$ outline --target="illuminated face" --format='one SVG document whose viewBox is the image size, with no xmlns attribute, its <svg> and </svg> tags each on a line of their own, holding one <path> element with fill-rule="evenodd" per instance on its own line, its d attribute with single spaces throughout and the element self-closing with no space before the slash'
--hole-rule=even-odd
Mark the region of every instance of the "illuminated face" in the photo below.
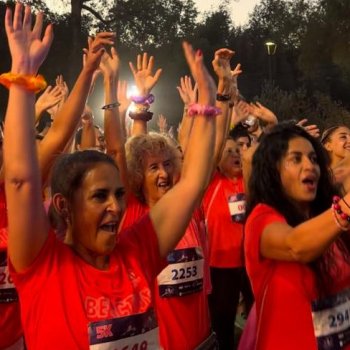
<svg viewBox="0 0 350 350">
<path fill-rule="evenodd" d="M 324 145 L 329 154 L 331 158 L 332 164 L 334 165 L 344 158 L 348 155 L 350 155 L 350 129 L 344 126 L 342 126 L 333 131 L 328 141 Z"/>
<path fill-rule="evenodd" d="M 279 166 L 281 182 L 287 197 L 299 207 L 303 209 L 308 208 L 310 203 L 314 200 L 316 196 L 318 183 L 320 176 L 320 169 L 315 151 L 311 143 L 306 139 L 301 137 L 297 137 L 289 140 L 288 150 L 281 160 Z"/>
<path fill-rule="evenodd" d="M 144 166 L 144 174 L 143 193 L 147 204 L 151 207 L 170 189 L 173 187 L 177 178 L 177 173 L 175 165 L 173 160 L 168 152 L 159 152 L 158 154 L 150 155 L 146 155 Z"/>
<path fill-rule="evenodd" d="M 241 175 L 242 170 L 241 163 L 240 152 L 238 144 L 232 139 L 228 139 L 225 144 L 220 161 L 218 165 L 220 170 L 225 176 L 230 177 L 235 177 Z"/>
<path fill-rule="evenodd" d="M 118 170 L 112 164 L 100 162 L 96 164 L 93 169 L 89 170 L 86 174 L 80 187 L 75 191 L 71 205 L 71 227 L 73 243 L 74 247 L 83 255 L 109 255 L 114 249 L 116 242 L 116 234 L 124 209 L 124 189 L 121 182 Z"/>
</svg>

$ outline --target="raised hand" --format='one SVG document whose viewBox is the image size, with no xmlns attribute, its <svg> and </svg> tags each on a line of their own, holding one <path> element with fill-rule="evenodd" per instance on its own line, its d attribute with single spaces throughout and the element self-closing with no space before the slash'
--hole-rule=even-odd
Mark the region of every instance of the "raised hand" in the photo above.
<svg viewBox="0 0 350 350">
<path fill-rule="evenodd" d="M 254 103 L 256 104 L 252 103 L 250 104 L 251 112 L 253 115 L 262 120 L 270 124 L 277 124 L 278 121 L 276 115 L 269 109 L 258 102 Z"/>
<path fill-rule="evenodd" d="M 231 71 L 230 61 L 234 54 L 234 51 L 230 50 L 226 48 L 222 48 L 215 52 L 214 60 L 212 62 L 213 68 L 219 79 L 218 84 L 218 93 L 221 94 L 232 96 L 233 93 L 235 93 L 235 81 L 233 78 L 233 74 L 237 75 L 239 73 L 238 69 L 236 72 Z"/>
<path fill-rule="evenodd" d="M 17 74 L 25 74 L 36 75 L 39 68 L 45 59 L 47 55 L 53 39 L 53 32 L 52 25 L 48 25 L 45 30 L 43 38 L 42 36 L 43 20 L 43 14 L 38 12 L 33 29 L 31 29 L 32 25 L 32 16 L 30 6 L 25 6 L 23 17 L 23 4 L 18 2 L 16 4 L 13 16 L 11 8 L 7 8 L 5 19 L 5 28 L 7 36 L 12 59 L 12 63 L 11 72 Z"/>
<path fill-rule="evenodd" d="M 60 88 L 56 85 L 55 87 L 49 86 L 44 91 L 37 100 L 35 105 L 37 113 L 37 114 L 41 114 L 43 112 L 48 110 L 56 105 L 61 101 L 62 97 L 62 92 Z"/>
<path fill-rule="evenodd" d="M 238 63 L 234 69 L 235 70 L 231 71 L 231 80 L 232 88 L 231 95 L 231 99 L 230 103 L 234 104 L 238 103 L 239 99 L 238 81 L 238 77 L 242 72 L 240 63 Z"/>
<path fill-rule="evenodd" d="M 212 62 L 213 68 L 219 79 L 225 79 L 230 80 L 231 78 L 231 72 L 230 61 L 234 54 L 235 54 L 234 51 L 230 50 L 226 48 L 223 48 L 216 51 L 215 54 L 214 58 Z"/>
<path fill-rule="evenodd" d="M 96 37 L 88 37 L 88 48 L 84 50 L 85 55 L 85 60 L 84 69 L 90 70 L 94 72 L 99 68 L 101 59 L 103 55 L 106 51 L 105 46 L 114 45 L 115 33 L 111 32 L 101 32 L 96 35 Z"/>
<path fill-rule="evenodd" d="M 198 103 L 202 105 L 209 105 L 214 106 L 215 104 L 216 87 L 214 81 L 204 64 L 203 59 L 203 55 L 201 50 L 194 51 L 193 47 L 187 42 L 183 42 L 183 48 L 186 60 L 190 69 L 192 75 L 194 79 L 198 85 Z"/>
<path fill-rule="evenodd" d="M 56 88 L 57 86 L 60 90 L 62 94 L 62 101 L 65 102 L 68 97 L 69 93 L 69 89 L 65 81 L 64 80 L 63 75 L 58 75 L 56 78 Z"/>
<path fill-rule="evenodd" d="M 312 137 L 317 138 L 320 136 L 320 131 L 317 125 L 315 124 L 310 125 L 306 125 L 308 121 L 308 119 L 301 119 L 296 125 L 300 126 L 301 127 L 312 136 Z"/>
<path fill-rule="evenodd" d="M 106 52 L 103 53 L 99 67 L 105 77 L 110 76 L 117 77 L 117 76 L 119 72 L 120 61 L 116 50 L 113 46 L 111 49 L 110 55 Z"/>
<path fill-rule="evenodd" d="M 67 99 L 69 94 L 69 90 L 67 85 L 65 81 L 64 80 L 62 75 L 58 75 L 56 78 L 56 85 L 54 89 L 56 90 L 56 89 L 60 91 L 60 99 L 58 103 L 48 108 L 47 111 L 51 116 L 51 118 L 54 118 L 57 113 L 63 106 L 63 105 Z"/>
<path fill-rule="evenodd" d="M 241 122 L 248 118 L 248 117 L 251 113 L 251 109 L 249 104 L 246 102 L 242 100 L 236 104 L 232 110 L 231 123 L 232 125 L 236 125 Z"/>
<path fill-rule="evenodd" d="M 186 106 L 192 103 L 197 103 L 197 99 L 198 87 L 196 82 L 193 88 L 192 84 L 192 80 L 189 76 L 185 76 L 180 78 L 180 86 L 177 86 L 177 89 L 184 104 Z"/>
<path fill-rule="evenodd" d="M 162 133 L 166 133 L 168 129 L 168 125 L 166 117 L 162 114 L 161 113 L 158 117 L 157 124 L 159 128 L 159 131 Z"/>
<path fill-rule="evenodd" d="M 148 96 L 155 85 L 158 81 L 162 72 L 162 69 L 158 69 L 154 74 L 152 73 L 154 65 L 154 58 L 152 55 L 148 60 L 148 55 L 145 51 L 145 53 L 137 55 L 137 68 L 135 68 L 132 62 L 129 62 L 129 65 L 134 77 L 135 83 L 140 94 L 140 96 Z"/>
</svg>

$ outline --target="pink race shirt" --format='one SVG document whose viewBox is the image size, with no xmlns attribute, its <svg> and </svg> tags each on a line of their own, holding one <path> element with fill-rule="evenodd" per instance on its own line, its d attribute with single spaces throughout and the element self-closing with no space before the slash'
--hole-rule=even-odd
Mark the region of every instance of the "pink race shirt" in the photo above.
<svg viewBox="0 0 350 350">
<path fill-rule="evenodd" d="M 217 172 L 208 187 L 203 200 L 203 205 L 208 228 L 209 244 L 209 263 L 211 267 L 228 268 L 234 268 L 243 266 L 242 248 L 243 226 L 243 220 L 245 213 L 245 199 L 243 183 L 243 178 L 239 177 L 234 181 Z"/>
<path fill-rule="evenodd" d="M 245 230 L 245 246 L 244 246 L 247 270 L 256 300 L 258 320 L 258 329 L 257 350 L 307 350 L 350 349 L 349 343 L 338 348 L 340 339 L 350 331 L 349 306 L 350 308 L 350 266 L 345 263 L 336 245 L 332 245 L 330 249 L 334 249 L 335 256 L 334 267 L 334 279 L 331 290 L 332 294 L 326 297 L 320 298 L 317 291 L 314 273 L 308 265 L 300 263 L 279 261 L 263 258 L 260 254 L 260 239 L 265 227 L 274 222 L 286 222 L 283 216 L 274 209 L 264 204 L 258 204 L 247 219 Z M 268 284 L 265 279 L 270 275 Z M 317 231 L 314 238 L 317 239 Z"/>
<path fill-rule="evenodd" d="M 207 301 L 207 295 L 210 290 L 209 269 L 207 262 L 207 240 L 203 215 L 200 210 L 196 210 L 184 235 L 174 250 L 167 257 L 168 266 L 158 275 L 154 288 L 155 302 L 160 334 L 160 344 L 164 350 L 193 350 L 210 335 L 210 319 Z M 133 224 L 144 213 L 149 211 L 148 207 L 142 204 L 134 197 L 130 197 L 123 221 L 123 228 Z"/>
<path fill-rule="evenodd" d="M 21 299 L 21 312 L 26 343 L 29 350 L 52 349 L 98 349 L 103 350 L 129 347 L 153 349 L 158 349 L 158 328 L 152 306 L 151 289 L 157 275 L 166 262 L 160 258 L 157 236 L 147 214 L 137 223 L 129 228 L 128 232 L 120 235 L 115 249 L 110 258 L 110 265 L 108 270 L 101 271 L 86 263 L 68 246 L 60 242 L 51 231 L 47 240 L 38 257 L 28 269 L 16 274 L 10 263 L 10 270 Z"/>
</svg>

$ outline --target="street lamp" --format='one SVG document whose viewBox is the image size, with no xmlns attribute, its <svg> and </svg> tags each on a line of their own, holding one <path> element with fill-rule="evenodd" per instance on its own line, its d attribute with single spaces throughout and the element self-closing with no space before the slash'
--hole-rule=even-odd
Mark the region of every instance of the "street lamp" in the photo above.
<svg viewBox="0 0 350 350">
<path fill-rule="evenodd" d="M 265 45 L 267 49 L 268 56 L 269 68 L 269 78 L 270 84 L 272 81 L 272 56 L 275 55 L 277 47 L 277 45 L 275 42 L 271 41 L 267 41 L 265 44 Z"/>
</svg>

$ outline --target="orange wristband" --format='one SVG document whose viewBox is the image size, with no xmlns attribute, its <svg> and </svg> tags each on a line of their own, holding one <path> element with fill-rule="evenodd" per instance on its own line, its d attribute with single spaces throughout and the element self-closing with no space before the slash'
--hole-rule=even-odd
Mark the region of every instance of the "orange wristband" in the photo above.
<svg viewBox="0 0 350 350">
<path fill-rule="evenodd" d="M 4 73 L 0 75 L 0 84 L 4 85 L 6 88 L 10 88 L 11 85 L 14 84 L 18 85 L 24 88 L 25 90 L 30 91 L 37 93 L 41 91 L 46 88 L 47 84 L 43 76 L 41 75 L 34 76 L 34 75 L 15 74 L 10 72 L 8 73 Z"/>
</svg>

